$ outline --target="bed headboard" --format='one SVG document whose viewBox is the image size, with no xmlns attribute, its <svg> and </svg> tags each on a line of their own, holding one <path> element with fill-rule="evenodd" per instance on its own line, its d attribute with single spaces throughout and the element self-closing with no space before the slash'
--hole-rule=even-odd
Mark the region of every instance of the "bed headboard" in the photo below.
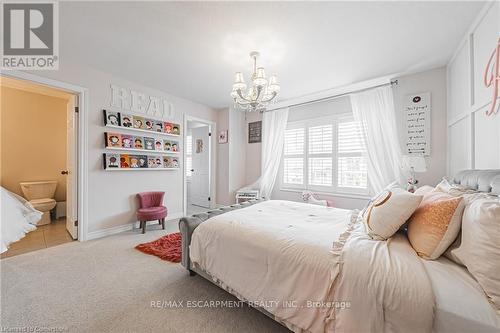
<svg viewBox="0 0 500 333">
<path fill-rule="evenodd" d="M 452 178 L 454 183 L 466 186 L 482 192 L 490 193 L 496 195 L 500 195 L 500 169 L 494 169 L 490 170 L 465 170 L 458 173 Z"/>
</svg>

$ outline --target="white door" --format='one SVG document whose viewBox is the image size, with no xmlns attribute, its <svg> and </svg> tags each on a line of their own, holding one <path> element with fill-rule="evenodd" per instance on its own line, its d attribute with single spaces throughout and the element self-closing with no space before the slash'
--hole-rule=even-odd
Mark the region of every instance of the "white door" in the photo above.
<svg viewBox="0 0 500 333">
<path fill-rule="evenodd" d="M 67 160 L 66 165 L 67 169 L 63 172 L 66 174 L 67 193 L 66 202 L 66 227 L 73 239 L 77 239 L 78 235 L 77 230 L 77 222 L 78 218 L 77 213 L 77 154 L 77 143 L 78 113 L 75 112 L 75 106 L 78 106 L 77 95 L 69 99 L 67 110 Z"/>
<path fill-rule="evenodd" d="M 191 200 L 191 204 L 203 207 L 210 208 L 210 150 L 209 152 L 210 147 L 209 126 L 204 126 L 191 129 L 193 147 L 192 154 L 192 171 L 190 191 L 189 196 Z"/>
</svg>

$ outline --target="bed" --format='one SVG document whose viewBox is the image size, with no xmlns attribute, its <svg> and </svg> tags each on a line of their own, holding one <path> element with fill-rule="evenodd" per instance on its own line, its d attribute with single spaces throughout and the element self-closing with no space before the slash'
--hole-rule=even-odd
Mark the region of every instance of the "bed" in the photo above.
<svg viewBox="0 0 500 333">
<path fill-rule="evenodd" d="M 23 238 L 25 234 L 36 229 L 36 223 L 42 218 L 42 213 L 33 208 L 26 200 L 0 186 L 1 196 L 1 216 L 0 220 L 1 238 L 1 253 L 7 251 L 10 244 Z"/>
<path fill-rule="evenodd" d="M 463 331 L 500 332 L 500 318 L 488 302 L 480 287 L 464 267 L 455 264 L 443 257 L 435 261 L 425 261 L 416 255 L 404 234 L 398 233 L 386 242 L 368 240 L 357 217 L 359 212 L 286 201 L 254 201 L 180 219 L 183 252 L 182 263 L 192 275 L 199 274 L 295 332 L 347 332 L 358 331 L 451 332 Z M 484 191 L 492 191 L 491 182 L 500 174 L 497 170 L 487 172 L 469 171 L 458 174 L 454 181 Z"/>
</svg>

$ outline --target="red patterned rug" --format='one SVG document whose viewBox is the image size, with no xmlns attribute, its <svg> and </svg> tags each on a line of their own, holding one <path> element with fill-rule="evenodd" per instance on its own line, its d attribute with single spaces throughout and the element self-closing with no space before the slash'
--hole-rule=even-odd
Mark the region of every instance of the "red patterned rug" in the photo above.
<svg viewBox="0 0 500 333">
<path fill-rule="evenodd" d="M 151 242 L 139 244 L 135 248 L 140 251 L 147 254 L 155 255 L 161 259 L 177 263 L 181 261 L 181 234 L 179 232 L 175 233 L 169 234 Z"/>
</svg>

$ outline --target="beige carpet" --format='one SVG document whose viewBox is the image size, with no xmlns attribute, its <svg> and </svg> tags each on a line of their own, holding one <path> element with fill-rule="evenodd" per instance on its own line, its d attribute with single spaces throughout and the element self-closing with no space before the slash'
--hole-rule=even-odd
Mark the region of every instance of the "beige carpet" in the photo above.
<svg viewBox="0 0 500 333">
<path fill-rule="evenodd" d="M 167 221 L 167 231 L 150 229 L 145 235 L 132 231 L 94 241 L 69 243 L 1 260 L 1 329 L 16 328 L 41 329 L 50 328 L 55 332 L 281 332 L 290 332 L 282 326 L 255 310 L 246 306 L 238 308 L 189 308 L 185 307 L 187 300 L 237 300 L 229 294 L 200 277 L 190 277 L 180 264 L 172 264 L 133 249 L 136 244 L 156 239 L 167 233 L 177 231 L 177 221 Z M 183 307 L 153 308 L 150 303 L 157 301 L 183 301 Z"/>
</svg>

